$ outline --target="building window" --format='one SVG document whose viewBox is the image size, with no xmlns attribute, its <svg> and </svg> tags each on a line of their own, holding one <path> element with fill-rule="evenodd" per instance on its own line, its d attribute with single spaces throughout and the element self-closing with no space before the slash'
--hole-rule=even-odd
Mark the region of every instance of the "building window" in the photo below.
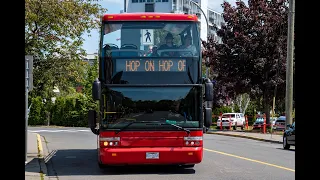
<svg viewBox="0 0 320 180">
<path fill-rule="evenodd" d="M 145 2 L 147 1 L 145 0 L 139 0 L 140 3 Z"/>
<path fill-rule="evenodd" d="M 147 2 L 154 2 L 154 0 L 147 0 Z"/>
<path fill-rule="evenodd" d="M 138 0 L 132 0 L 132 3 L 138 3 Z"/>
<path fill-rule="evenodd" d="M 162 0 L 162 2 L 168 2 L 168 0 Z"/>
<path fill-rule="evenodd" d="M 154 12 L 154 4 L 145 4 L 144 6 L 145 8 L 145 12 Z"/>
<path fill-rule="evenodd" d="M 155 2 L 161 2 L 161 0 L 155 0 Z"/>
</svg>

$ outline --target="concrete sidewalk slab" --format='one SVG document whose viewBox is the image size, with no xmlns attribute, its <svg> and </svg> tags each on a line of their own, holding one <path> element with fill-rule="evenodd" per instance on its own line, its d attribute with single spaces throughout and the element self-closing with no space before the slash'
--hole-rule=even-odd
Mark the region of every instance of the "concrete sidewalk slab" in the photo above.
<svg viewBox="0 0 320 180">
<path fill-rule="evenodd" d="M 228 131 L 213 131 L 211 130 L 206 133 L 208 134 L 212 134 L 228 136 L 244 138 L 256 140 L 268 142 L 277 143 L 282 144 L 283 140 L 283 139 L 282 135 L 271 134 L 253 133 L 246 132 Z"/>
<path fill-rule="evenodd" d="M 28 132 L 27 139 L 27 158 L 25 166 L 25 179 L 28 180 L 42 180 L 47 179 L 44 175 L 46 172 L 46 166 L 44 162 L 43 154 L 43 150 L 42 146 L 41 137 L 40 135 L 36 133 L 32 133 Z"/>
</svg>

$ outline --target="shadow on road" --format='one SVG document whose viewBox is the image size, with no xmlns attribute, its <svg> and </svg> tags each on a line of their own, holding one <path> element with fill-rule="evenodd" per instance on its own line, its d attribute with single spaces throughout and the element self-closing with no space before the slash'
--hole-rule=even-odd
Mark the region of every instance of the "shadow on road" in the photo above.
<svg viewBox="0 0 320 180">
<path fill-rule="evenodd" d="M 103 174 L 114 175 L 125 175 L 144 174 L 156 174 L 160 175 L 177 174 L 194 174 L 196 170 L 192 169 L 188 169 L 180 168 L 176 166 L 127 166 L 125 167 L 116 167 L 100 170 Z"/>
<path fill-rule="evenodd" d="M 61 176 L 94 175 L 120 175 L 143 174 L 157 174 L 161 175 L 172 174 L 194 174 L 195 170 L 191 168 L 190 169 L 186 169 L 175 166 L 135 166 L 115 167 L 103 169 L 100 169 L 97 162 L 97 149 L 69 149 L 67 150 L 57 150 L 47 162 L 48 172 L 48 176 Z"/>
<path fill-rule="evenodd" d="M 40 172 L 39 159 L 40 158 L 33 158 L 31 161 L 26 164 L 25 165 L 25 172 L 38 173 Z"/>
<path fill-rule="evenodd" d="M 291 148 L 289 149 L 277 148 L 278 149 L 286 151 L 294 151 L 296 150 Z"/>
</svg>

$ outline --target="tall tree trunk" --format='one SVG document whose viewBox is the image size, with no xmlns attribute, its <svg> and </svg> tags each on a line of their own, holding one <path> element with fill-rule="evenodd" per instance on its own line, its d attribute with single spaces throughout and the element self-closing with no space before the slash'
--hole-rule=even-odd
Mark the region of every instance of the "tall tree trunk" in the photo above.
<svg viewBox="0 0 320 180">
<path fill-rule="evenodd" d="M 239 98 L 240 98 L 239 103 L 239 107 L 240 113 L 243 113 L 242 104 L 244 103 L 242 101 L 243 97 L 242 99 L 243 94 L 241 94 Z"/>
<path fill-rule="evenodd" d="M 270 108 L 268 96 L 267 92 L 264 92 L 263 97 L 263 105 L 264 111 L 266 115 L 266 124 L 269 124 L 270 122 Z"/>
<path fill-rule="evenodd" d="M 247 108 L 250 102 L 250 98 L 249 96 L 244 107 L 243 114 L 245 114 Z"/>
</svg>

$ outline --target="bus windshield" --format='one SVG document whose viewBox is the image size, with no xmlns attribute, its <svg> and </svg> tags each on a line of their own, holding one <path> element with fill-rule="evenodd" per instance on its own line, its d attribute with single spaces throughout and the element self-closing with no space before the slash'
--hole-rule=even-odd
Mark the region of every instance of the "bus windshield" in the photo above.
<svg viewBox="0 0 320 180">
<path fill-rule="evenodd" d="M 104 24 L 104 29 L 101 48 L 108 51 L 104 51 L 103 56 L 124 57 L 157 57 L 161 56 L 166 57 L 190 57 L 199 55 L 200 50 L 199 33 L 198 35 L 197 24 L 194 22 L 159 22 L 151 21 L 145 22 L 134 22 L 128 21 L 126 22 L 108 22 Z"/>
<path fill-rule="evenodd" d="M 129 21 L 113 22 L 104 22 L 102 30 L 100 53 L 100 71 L 102 79 L 108 84 L 195 84 L 199 81 L 201 64 L 200 59 L 200 47 L 198 27 L 196 22 L 190 22 L 186 21 L 182 22 L 166 21 Z"/>
<path fill-rule="evenodd" d="M 201 88 L 197 86 L 193 87 L 108 87 L 105 92 L 105 98 L 107 107 L 102 123 L 102 128 L 115 129 L 121 128 L 133 121 L 139 121 L 144 123 L 136 123 L 131 125 L 127 129 L 131 129 L 148 130 L 153 129 L 157 130 L 170 129 L 177 130 L 173 127 L 169 126 L 162 126 L 156 123 L 154 125 L 149 123 L 156 122 L 169 123 L 178 125 L 182 127 L 193 128 L 200 128 L 200 99 Z"/>
</svg>

